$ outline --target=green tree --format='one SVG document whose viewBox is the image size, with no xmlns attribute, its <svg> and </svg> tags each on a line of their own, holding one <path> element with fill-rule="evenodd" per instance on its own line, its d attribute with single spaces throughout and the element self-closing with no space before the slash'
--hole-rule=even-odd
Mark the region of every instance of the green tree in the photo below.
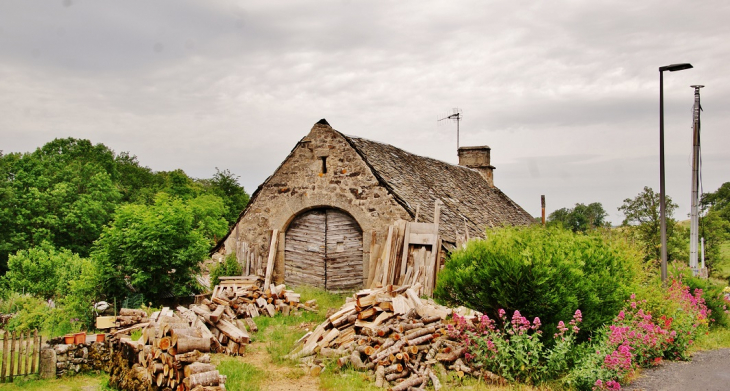
<svg viewBox="0 0 730 391">
<path fill-rule="evenodd" d="M 249 200 L 249 196 L 239 182 L 240 177 L 232 173 L 227 169 L 220 171 L 216 166 L 216 172 L 211 180 L 211 185 L 213 193 L 219 196 L 224 200 L 227 211 L 225 217 L 229 225 L 233 225 L 237 220 L 240 213 L 245 207 Z"/>
<path fill-rule="evenodd" d="M 633 198 L 624 199 L 622 206 L 617 209 L 625 215 L 622 225 L 627 232 L 636 237 L 644 249 L 646 261 L 657 261 L 661 260 L 660 215 L 660 194 L 656 193 L 649 187 L 644 187 L 643 191 Z M 670 246 L 670 241 L 678 244 L 681 242 L 672 239 L 675 234 L 676 221 L 672 217 L 678 205 L 673 202 L 670 197 L 666 195 L 665 200 L 667 239 L 668 243 L 667 250 L 669 259 L 680 259 L 684 249 L 680 246 Z"/>
<path fill-rule="evenodd" d="M 701 205 L 703 209 L 715 212 L 718 216 L 727 221 L 730 221 L 730 182 L 725 182 L 715 192 L 703 194 L 701 198 Z"/>
<path fill-rule="evenodd" d="M 561 224 L 564 228 L 572 230 L 574 232 L 585 232 L 591 229 L 602 227 L 608 225 L 604 218 L 608 215 L 604 209 L 601 203 L 596 202 L 586 205 L 581 203 L 577 203 L 574 208 L 562 208 L 555 211 L 548 216 L 548 222 L 552 225 Z"/>
<path fill-rule="evenodd" d="M 121 152 L 115 157 L 116 169 L 119 175 L 118 187 L 122 197 L 122 202 L 128 202 L 152 204 L 154 201 L 154 195 L 164 187 L 164 181 L 161 176 L 157 175 L 148 167 L 144 167 L 139 164 L 137 157 L 126 152 Z"/>
<path fill-rule="evenodd" d="M 103 278 L 101 284 L 108 296 L 122 298 L 132 291 L 142 293 L 147 300 L 156 300 L 162 293 L 171 292 L 177 296 L 193 293 L 198 289 L 195 276 L 199 271 L 199 263 L 206 258 L 213 239 L 205 235 L 218 234 L 223 231 L 214 232 L 205 221 L 216 218 L 221 219 L 223 209 L 221 201 L 218 208 L 208 205 L 201 207 L 205 200 L 197 199 L 187 201 L 159 192 L 153 205 L 128 204 L 119 208 L 111 224 L 106 228 L 94 246 L 92 256 Z M 218 226 L 225 228 L 225 221 Z"/>
<path fill-rule="evenodd" d="M 706 193 L 702 195 L 701 204 L 704 215 L 700 217 L 700 236 L 705 238 L 705 256 L 706 264 L 710 271 L 716 273 L 720 272 L 718 265 L 727 261 L 721 252 L 721 246 L 730 239 L 730 182 L 726 182 L 714 192 L 710 193 Z M 719 277 L 730 278 L 728 275 L 723 276 Z"/>
<path fill-rule="evenodd" d="M 26 249 L 47 241 L 57 248 L 66 248 L 82 256 L 87 256 L 91 245 L 101 232 L 102 227 L 109 221 L 121 197 L 114 183 L 119 174 L 115 169 L 113 152 L 101 144 L 93 145 L 87 140 L 68 138 L 55 140 L 31 153 L 7 155 L 0 157 L 0 237 L 0 268 L 5 269 L 8 256 L 20 249 Z"/>
</svg>

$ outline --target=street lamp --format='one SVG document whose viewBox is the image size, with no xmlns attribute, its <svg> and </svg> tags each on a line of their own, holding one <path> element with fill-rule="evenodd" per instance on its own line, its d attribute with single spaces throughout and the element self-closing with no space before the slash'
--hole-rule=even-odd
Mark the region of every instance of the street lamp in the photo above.
<svg viewBox="0 0 730 391">
<path fill-rule="evenodd" d="M 666 226 L 665 203 L 665 179 L 664 146 L 664 116 L 663 93 L 663 72 L 668 71 L 673 72 L 693 68 L 692 64 L 686 63 L 680 63 L 659 67 L 660 79 L 660 167 L 660 217 L 661 251 L 661 277 L 663 284 L 667 278 L 667 249 Z"/>
</svg>

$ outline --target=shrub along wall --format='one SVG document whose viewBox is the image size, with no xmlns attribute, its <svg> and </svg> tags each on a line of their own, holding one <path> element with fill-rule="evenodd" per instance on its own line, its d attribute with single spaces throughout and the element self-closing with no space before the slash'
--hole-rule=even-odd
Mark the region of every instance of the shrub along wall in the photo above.
<svg viewBox="0 0 730 391">
<path fill-rule="evenodd" d="M 503 228 L 487 232 L 487 239 L 468 242 L 466 248 L 454 252 L 439 276 L 435 296 L 439 300 L 451 305 L 463 305 L 480 311 L 495 319 L 499 318 L 498 310 L 502 309 L 510 313 L 517 310 L 530 319 L 538 316 L 545 326 L 547 335 L 555 334 L 558 321 L 571 318 L 576 310 L 580 309 L 584 315 L 582 329 L 586 332 L 595 330 L 603 324 L 610 321 L 621 308 L 630 293 L 630 287 L 639 274 L 638 266 L 631 248 L 615 240 L 608 240 L 599 234 L 578 234 L 558 228 L 546 228 L 536 226 L 523 228 Z"/>
</svg>

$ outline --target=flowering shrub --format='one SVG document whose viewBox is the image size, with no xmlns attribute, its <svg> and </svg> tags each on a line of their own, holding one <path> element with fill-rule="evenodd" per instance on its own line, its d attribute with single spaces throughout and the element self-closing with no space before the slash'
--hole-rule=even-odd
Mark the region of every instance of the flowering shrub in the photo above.
<svg viewBox="0 0 730 391">
<path fill-rule="evenodd" d="M 575 336 L 580 330 L 578 326 L 582 319 L 580 310 L 576 311 L 574 317 L 567 326 L 561 320 L 558 325 L 558 332 L 553 335 L 556 344 L 547 350 L 540 337 L 542 333 L 540 319 L 536 317 L 532 322 L 515 310 L 511 320 L 507 319 L 505 311 L 501 308 L 498 312 L 500 326 L 486 315 L 475 321 L 471 321 L 454 314 L 455 326 L 449 326 L 449 333 L 465 342 L 468 347 L 467 359 L 509 380 L 530 383 L 534 383 L 549 378 L 555 378 L 566 371 L 570 362 L 575 341 Z"/>
<path fill-rule="evenodd" d="M 599 340 L 593 344 L 593 353 L 585 354 L 577 367 L 565 381 L 582 390 L 620 390 L 619 381 L 626 379 L 639 367 L 646 367 L 659 363 L 663 359 L 688 359 L 688 347 L 693 343 L 692 337 L 707 330 L 709 312 L 704 302 L 701 289 L 697 289 L 691 294 L 689 287 L 674 279 L 665 293 L 665 300 L 673 305 L 673 313 L 654 317 L 647 309 L 647 300 L 637 300 L 633 294 L 611 324 L 599 331 Z"/>
</svg>

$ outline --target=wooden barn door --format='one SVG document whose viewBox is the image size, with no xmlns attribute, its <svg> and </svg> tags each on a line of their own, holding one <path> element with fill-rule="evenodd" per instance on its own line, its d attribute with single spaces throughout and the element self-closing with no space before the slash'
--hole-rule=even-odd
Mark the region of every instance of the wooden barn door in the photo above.
<svg viewBox="0 0 730 391">
<path fill-rule="evenodd" d="M 361 287 L 363 278 L 363 264 L 362 233 L 356 221 L 345 213 L 328 208 L 326 215 L 326 290 L 346 290 Z"/>
<path fill-rule="evenodd" d="M 324 288 L 328 290 L 342 290 L 360 287 L 362 283 L 362 233 L 356 221 L 343 212 L 331 209 L 318 209 L 301 214 L 294 219 L 286 232 L 285 247 L 285 280 L 287 284 L 298 285 L 309 285 Z"/>
</svg>

